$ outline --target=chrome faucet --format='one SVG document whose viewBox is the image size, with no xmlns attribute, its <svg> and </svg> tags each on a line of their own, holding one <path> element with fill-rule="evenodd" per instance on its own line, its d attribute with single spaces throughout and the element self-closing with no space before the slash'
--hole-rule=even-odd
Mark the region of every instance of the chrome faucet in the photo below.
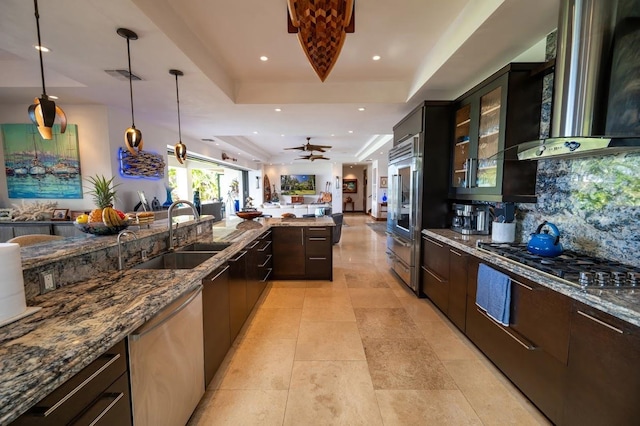
<svg viewBox="0 0 640 426">
<path fill-rule="evenodd" d="M 184 200 L 177 200 L 170 205 L 167 212 L 169 225 L 169 239 L 168 250 L 174 250 L 172 219 L 173 221 L 173 210 L 175 206 L 182 203 L 190 206 L 196 221 L 199 221 L 200 217 L 194 204 L 188 201 Z M 177 223 L 176 226 L 177 229 Z"/>
<path fill-rule="evenodd" d="M 134 236 L 132 237 L 137 240 L 137 236 L 134 231 L 123 230 L 121 231 L 120 231 L 117 237 L 118 255 L 118 268 L 120 271 L 124 269 L 123 263 L 121 245 L 121 237 L 128 235 Z"/>
</svg>

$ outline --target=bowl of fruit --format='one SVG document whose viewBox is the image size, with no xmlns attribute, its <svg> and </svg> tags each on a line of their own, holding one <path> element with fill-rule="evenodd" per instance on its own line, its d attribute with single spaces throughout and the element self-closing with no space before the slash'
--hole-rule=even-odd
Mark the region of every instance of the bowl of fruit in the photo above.
<svg viewBox="0 0 640 426">
<path fill-rule="evenodd" d="M 94 200 L 98 208 L 92 210 L 89 215 L 84 214 L 77 217 L 74 224 L 80 231 L 95 235 L 114 235 L 127 228 L 130 223 L 124 213 L 113 208 L 113 203 L 116 198 L 115 186 L 113 183 L 113 177 L 107 180 L 104 176 L 88 177 L 88 179 L 92 186 L 90 193 L 94 196 Z"/>
</svg>

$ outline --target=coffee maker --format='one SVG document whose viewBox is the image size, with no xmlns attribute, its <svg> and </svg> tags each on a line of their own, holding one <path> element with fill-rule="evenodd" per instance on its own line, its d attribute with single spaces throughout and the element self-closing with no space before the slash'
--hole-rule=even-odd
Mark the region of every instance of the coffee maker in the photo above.
<svg viewBox="0 0 640 426">
<path fill-rule="evenodd" d="M 451 229 L 462 234 L 469 235 L 488 235 L 490 232 L 490 222 L 489 205 L 453 204 L 454 217 L 453 217 Z"/>
</svg>

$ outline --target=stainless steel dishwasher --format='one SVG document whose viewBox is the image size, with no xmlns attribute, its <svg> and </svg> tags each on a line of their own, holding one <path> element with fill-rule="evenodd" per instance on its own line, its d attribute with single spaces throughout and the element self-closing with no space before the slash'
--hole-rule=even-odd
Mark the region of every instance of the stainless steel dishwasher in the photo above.
<svg viewBox="0 0 640 426">
<path fill-rule="evenodd" d="M 202 285 L 173 302 L 151 319 L 128 336 L 133 417 L 135 426 L 159 425 L 176 426 L 184 426 L 187 422 L 204 393 L 204 383 Z"/>
</svg>

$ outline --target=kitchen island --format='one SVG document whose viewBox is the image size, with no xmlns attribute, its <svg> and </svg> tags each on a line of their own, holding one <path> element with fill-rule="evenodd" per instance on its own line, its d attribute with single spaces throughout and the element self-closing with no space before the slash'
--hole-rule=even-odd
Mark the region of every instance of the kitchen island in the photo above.
<svg viewBox="0 0 640 426">
<path fill-rule="evenodd" d="M 180 225 L 176 234 L 182 239 L 181 246 L 194 241 L 231 243 L 228 247 L 195 268 L 178 270 L 131 270 L 117 271 L 113 257 L 117 247 L 115 236 L 80 236 L 22 249 L 23 267 L 26 276 L 48 267 L 56 269 L 62 264 L 73 269 L 67 275 L 81 272 L 88 275 L 79 281 L 67 284 L 49 293 L 38 295 L 37 284 L 28 283 L 29 277 L 25 278 L 28 305 L 43 307 L 40 311 L 33 315 L 0 328 L 0 425 L 8 424 L 155 315 L 173 301 L 197 287 L 208 274 L 232 258 L 250 242 L 272 227 L 304 227 L 313 225 L 334 226 L 333 220 L 329 217 L 294 220 L 270 219 L 255 221 L 245 221 L 235 218 L 213 223 L 213 218 L 204 218 L 199 222 L 188 219 Z M 133 241 L 127 240 L 127 245 L 137 252 L 140 248 L 150 249 L 151 256 L 166 251 L 167 221 L 157 221 L 150 226 L 139 229 L 132 227 L 139 239 Z M 139 254 L 126 250 L 127 268 L 141 261 Z M 104 263 L 110 265 L 104 270 L 99 270 Z"/>
</svg>

